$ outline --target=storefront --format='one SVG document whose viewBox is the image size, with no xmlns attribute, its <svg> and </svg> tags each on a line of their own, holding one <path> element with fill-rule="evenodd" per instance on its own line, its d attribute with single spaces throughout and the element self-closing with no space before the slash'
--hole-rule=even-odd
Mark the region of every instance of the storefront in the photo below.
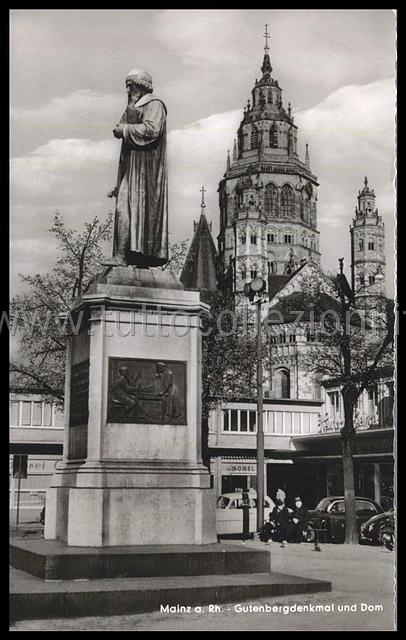
<svg viewBox="0 0 406 640">
<path fill-rule="evenodd" d="M 211 472 L 213 479 L 212 483 L 216 493 L 216 497 L 224 493 L 253 489 L 257 489 L 257 463 L 255 458 L 226 456 L 222 457 L 211 457 Z M 292 460 L 289 460 L 265 458 L 264 473 L 264 493 L 274 499 L 277 488 L 283 488 L 283 486 L 279 486 L 278 482 L 282 482 L 281 478 L 287 478 L 292 475 Z"/>
</svg>

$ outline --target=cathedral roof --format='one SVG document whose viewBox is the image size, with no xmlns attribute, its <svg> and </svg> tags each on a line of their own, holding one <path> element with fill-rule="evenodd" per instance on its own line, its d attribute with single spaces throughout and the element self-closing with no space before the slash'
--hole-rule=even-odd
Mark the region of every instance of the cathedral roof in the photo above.
<svg viewBox="0 0 406 640">
<path fill-rule="evenodd" d="M 199 221 L 195 228 L 194 234 L 180 278 L 186 289 L 198 290 L 202 293 L 213 292 L 217 290 L 216 264 L 217 254 L 211 231 L 204 212 L 203 207 L 202 209 Z"/>
</svg>

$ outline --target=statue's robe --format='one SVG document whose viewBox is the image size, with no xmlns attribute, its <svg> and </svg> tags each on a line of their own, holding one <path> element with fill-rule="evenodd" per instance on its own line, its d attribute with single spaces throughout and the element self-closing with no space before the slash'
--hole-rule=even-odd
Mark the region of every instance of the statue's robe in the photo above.
<svg viewBox="0 0 406 640">
<path fill-rule="evenodd" d="M 114 238 L 114 254 L 125 238 L 128 263 L 146 266 L 157 266 L 165 264 L 168 260 L 168 192 L 166 142 L 166 108 L 163 102 L 152 94 L 146 94 L 136 104 L 132 112 L 126 111 L 122 119 L 123 127 L 123 140 L 119 164 L 117 188 L 117 197 Z"/>
</svg>

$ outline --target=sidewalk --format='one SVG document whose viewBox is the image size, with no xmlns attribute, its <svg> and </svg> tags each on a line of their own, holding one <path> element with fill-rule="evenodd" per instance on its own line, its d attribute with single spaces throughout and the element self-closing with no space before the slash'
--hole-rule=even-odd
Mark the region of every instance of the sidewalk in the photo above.
<svg viewBox="0 0 406 640">
<path fill-rule="evenodd" d="M 310 578 L 330 580 L 332 584 L 332 593 L 270 598 L 247 602 L 221 605 L 215 612 L 210 612 L 207 604 L 202 610 L 183 613 L 158 612 L 126 616 L 26 621 L 16 623 L 11 630 L 54 630 L 63 631 L 67 630 L 167 631 L 171 630 L 186 631 L 210 630 L 293 631 L 309 630 L 314 631 L 362 630 L 369 631 L 394 631 L 394 554 L 384 548 L 363 546 L 323 545 L 321 553 L 315 552 L 311 544 L 291 545 L 282 550 L 276 542 L 267 547 L 257 541 L 247 541 L 247 547 L 266 549 L 270 550 L 272 559 L 272 571 Z M 297 611 L 283 609 L 281 605 L 308 605 L 308 610 Z M 261 605 L 268 605 L 268 612 L 254 610 Z M 279 605 L 280 611 L 269 611 L 275 605 Z M 319 605 L 319 611 L 312 611 L 315 605 Z M 338 611 L 345 605 L 349 611 Z M 240 540 L 228 543 L 240 545 Z M 369 606 L 370 610 L 360 610 Z"/>
</svg>

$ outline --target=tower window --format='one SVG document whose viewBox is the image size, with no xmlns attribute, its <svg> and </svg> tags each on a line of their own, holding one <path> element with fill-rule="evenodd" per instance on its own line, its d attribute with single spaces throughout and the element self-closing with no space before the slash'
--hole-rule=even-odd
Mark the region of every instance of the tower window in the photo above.
<svg viewBox="0 0 406 640">
<path fill-rule="evenodd" d="M 251 240 L 251 244 L 257 244 L 257 235 L 254 233 L 252 233 L 250 238 Z"/>
<path fill-rule="evenodd" d="M 252 269 L 250 272 L 251 278 L 252 279 L 256 278 L 257 276 L 257 271 L 256 269 Z"/>
<path fill-rule="evenodd" d="M 285 234 L 284 237 L 284 243 L 287 244 L 292 244 L 292 235 L 290 234 Z"/>
<path fill-rule="evenodd" d="M 251 132 L 250 145 L 251 143 L 251 149 L 257 149 L 258 147 L 258 132 L 256 128 L 254 126 Z"/>
<path fill-rule="evenodd" d="M 362 251 L 364 250 L 364 242 L 362 238 L 359 242 L 359 250 Z"/>
<path fill-rule="evenodd" d="M 359 277 L 360 283 L 362 285 L 366 284 L 365 283 L 365 278 L 363 274 L 362 273 Z"/>
<path fill-rule="evenodd" d="M 265 210 L 266 214 L 273 216 L 277 216 L 277 198 L 278 200 L 277 187 L 273 184 L 268 184 L 265 189 Z"/>
<path fill-rule="evenodd" d="M 368 279 L 369 284 L 371 285 L 375 284 L 375 277 L 374 275 L 370 275 Z"/>
<path fill-rule="evenodd" d="M 368 250 L 374 250 L 374 241 L 369 241 L 368 244 Z"/>
<path fill-rule="evenodd" d="M 278 146 L 278 133 L 277 128 L 275 124 L 273 124 L 270 129 L 269 136 L 269 146 L 272 148 L 277 148 Z"/>
<path fill-rule="evenodd" d="M 284 217 L 293 217 L 294 200 L 294 196 L 293 189 L 290 185 L 283 185 L 281 192 L 281 215 Z"/>
<path fill-rule="evenodd" d="M 294 334 L 290 334 L 289 337 L 289 342 L 296 342 L 296 335 Z"/>
<path fill-rule="evenodd" d="M 272 91 L 270 90 L 268 90 L 267 97 L 267 101 L 269 104 L 273 104 Z"/>
<path fill-rule="evenodd" d="M 302 190 L 300 196 L 300 216 L 303 221 L 308 222 L 309 210 L 309 200 L 307 192 L 303 189 Z"/>
<path fill-rule="evenodd" d="M 267 242 L 270 243 L 274 243 L 275 241 L 275 234 L 271 233 L 268 233 L 267 236 Z"/>
<path fill-rule="evenodd" d="M 241 236 L 241 244 L 244 244 L 242 245 L 246 244 L 246 236 L 244 232 Z"/>
<path fill-rule="evenodd" d="M 241 278 L 244 279 L 246 278 L 246 269 L 244 268 L 242 269 L 241 270 Z"/>
</svg>

